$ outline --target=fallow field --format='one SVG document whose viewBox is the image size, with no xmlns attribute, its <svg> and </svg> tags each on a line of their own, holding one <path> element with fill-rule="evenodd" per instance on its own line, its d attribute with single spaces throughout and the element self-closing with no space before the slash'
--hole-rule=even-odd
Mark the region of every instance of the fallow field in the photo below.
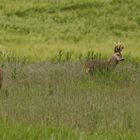
<svg viewBox="0 0 140 140">
<path fill-rule="evenodd" d="M 3 140 L 113 140 L 136 140 L 140 139 L 140 85 L 140 62 L 140 9 L 140 0 L 48 0 L 0 0 L 0 62 L 4 71 L 4 77 L 3 86 L 0 92 L 0 139 Z M 121 62 L 114 70 L 110 71 L 95 72 L 96 78 L 94 78 L 85 73 L 84 68 L 84 63 L 92 59 L 107 60 L 111 57 L 114 47 L 114 41 L 122 40 L 125 48 L 122 53 L 126 61 Z"/>
</svg>

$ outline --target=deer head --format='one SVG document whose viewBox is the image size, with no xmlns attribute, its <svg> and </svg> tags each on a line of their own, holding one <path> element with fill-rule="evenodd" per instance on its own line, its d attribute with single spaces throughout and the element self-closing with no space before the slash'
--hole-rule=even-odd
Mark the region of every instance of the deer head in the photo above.
<svg viewBox="0 0 140 140">
<path fill-rule="evenodd" d="M 123 61 L 124 59 L 121 52 L 122 52 L 122 51 L 124 47 L 121 42 L 117 42 L 119 43 L 115 43 L 114 53 L 112 57 L 112 60 L 116 62 L 117 64 L 119 61 Z"/>
</svg>

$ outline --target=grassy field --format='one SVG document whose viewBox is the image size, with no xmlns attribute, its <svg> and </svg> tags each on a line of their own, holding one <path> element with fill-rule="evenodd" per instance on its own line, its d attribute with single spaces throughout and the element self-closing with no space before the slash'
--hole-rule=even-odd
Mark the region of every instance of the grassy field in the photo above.
<svg viewBox="0 0 140 140">
<path fill-rule="evenodd" d="M 140 35 L 140 17 L 139 10 L 140 4 L 139 0 L 80 0 L 20 0 L 0 0 L 0 61 L 3 65 L 4 75 L 4 81 L 2 89 L 0 91 L 0 139 L 5 140 L 13 139 L 22 140 L 46 140 L 100 140 L 136 140 L 140 139 L 140 112 L 139 108 L 140 104 L 140 76 L 140 56 L 140 43 L 139 39 Z M 108 71 L 96 72 L 94 78 L 85 73 L 83 66 L 85 61 L 92 59 L 109 59 L 113 52 L 114 47 L 113 43 L 119 40 L 123 41 L 125 47 L 123 54 L 125 61 L 120 63 L 113 71 Z"/>
<path fill-rule="evenodd" d="M 138 57 L 140 50 L 140 43 L 139 39 L 140 35 L 140 21 L 139 10 L 140 2 L 137 0 L 133 1 L 129 0 L 124 1 L 122 0 L 99 0 L 101 1 L 95 0 L 76 0 L 54 0 L 50 1 L 36 0 L 30 0 L 30 2 L 26 0 L 19 1 L 15 0 L 2 0 L 0 3 L 0 45 L 0 50 L 4 53 L 13 52 L 15 56 L 21 57 L 25 57 L 31 61 L 46 60 L 54 59 L 57 51 L 61 50 L 70 52 L 73 54 L 72 57 L 74 59 L 78 58 L 79 54 L 85 55 L 87 51 L 93 50 L 97 53 L 101 53 L 104 55 L 111 55 L 113 47 L 113 42 L 120 40 L 124 42 L 125 48 L 125 54 L 129 54 L 133 57 Z"/>
<path fill-rule="evenodd" d="M 75 130 L 60 128 L 59 129 L 46 127 L 45 125 L 32 125 L 20 124 L 6 123 L 2 121 L 1 123 L 0 132 L 0 138 L 3 140 L 47 140 L 55 140 L 53 139 L 62 140 L 67 140 L 65 139 L 72 140 L 93 140 L 105 140 L 103 139 L 112 140 L 132 140 L 138 140 L 140 136 L 140 134 L 136 133 L 117 133 L 99 132 L 95 133 L 94 135 L 89 133 L 80 132 L 77 130 Z"/>
<path fill-rule="evenodd" d="M 0 136 L 1 140 L 47 140 L 55 140 L 53 139 L 62 140 L 82 140 L 103 140 L 105 139 L 110 140 L 114 139 L 112 140 L 138 140 L 140 136 L 140 134 L 136 133 L 116 133 L 100 132 L 96 132 L 94 135 L 89 133 L 79 132 L 78 130 L 74 130 L 62 128 L 58 128 L 60 129 L 46 127 L 45 125 L 32 125 L 20 124 L 6 123 L 2 121 L 1 123 L 0 130 Z"/>
<path fill-rule="evenodd" d="M 3 125 L 5 129 L 6 130 L 1 132 L 1 137 L 5 137 L 2 139 L 9 139 L 6 137 L 13 137 L 13 139 L 21 137 L 28 139 L 41 139 L 50 138 L 52 133 L 56 139 L 76 139 L 82 136 L 79 136 L 84 133 L 84 139 L 114 139 L 118 140 L 121 139 L 137 139 L 140 137 L 138 134 L 140 130 L 140 120 L 139 122 L 140 113 L 139 109 L 140 103 L 140 89 L 139 84 L 140 80 L 139 76 L 140 72 L 140 65 L 130 62 L 125 62 L 121 64 L 113 71 L 100 73 L 96 73 L 96 79 L 94 80 L 90 76 L 85 74 L 82 62 L 69 62 L 53 64 L 48 62 L 44 63 L 27 64 L 11 62 L 7 62 L 4 67 L 5 75 L 3 88 L 0 92 L 0 117 Z M 31 127 L 29 134 L 27 129 Z M 39 131 L 43 131 L 42 133 L 38 135 Z M 21 132 L 22 129 L 26 131 Z"/>
</svg>

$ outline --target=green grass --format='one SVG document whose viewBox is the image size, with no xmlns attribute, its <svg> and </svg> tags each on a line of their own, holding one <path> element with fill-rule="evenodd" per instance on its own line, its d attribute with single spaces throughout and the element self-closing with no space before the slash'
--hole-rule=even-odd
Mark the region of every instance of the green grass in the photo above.
<svg viewBox="0 0 140 140">
<path fill-rule="evenodd" d="M 90 132 L 107 131 L 111 131 L 120 132 L 125 131 L 136 132 L 140 130 L 139 119 L 140 116 L 139 107 L 140 90 L 139 85 L 140 80 L 139 75 L 140 73 L 139 68 L 139 64 L 135 64 L 126 62 L 119 65 L 114 71 L 96 74 L 96 76 L 94 79 L 88 75 L 86 75 L 83 68 L 83 64 L 79 63 L 66 62 L 58 64 L 45 63 L 31 64 L 11 63 L 7 63 L 4 69 L 5 75 L 3 87 L 0 93 L 1 102 L 0 103 L 0 117 L 7 120 L 23 122 L 34 124 L 38 124 L 42 123 L 46 124 L 50 126 L 62 127 L 77 128 L 81 130 Z"/>
<path fill-rule="evenodd" d="M 1 10 L 0 11 L 0 50 L 3 52 L 11 51 L 17 56 L 22 57 L 24 56 L 30 60 L 28 61 L 38 61 L 49 60 L 55 57 L 58 50 L 70 51 L 73 55 L 72 58 L 76 60 L 80 53 L 84 54 L 91 49 L 97 53 L 101 53 L 104 55 L 112 55 L 113 43 L 114 42 L 121 39 L 124 43 L 125 47 L 124 54 L 129 54 L 133 57 L 138 57 L 140 52 L 139 47 L 140 43 L 139 39 L 140 35 L 139 28 L 140 30 L 140 21 L 139 10 L 140 2 L 137 0 L 133 1 L 129 0 L 125 1 L 121 0 L 118 1 L 114 0 L 106 0 L 108 1 L 100 0 L 101 1 L 93 0 L 87 0 L 86 2 L 83 0 L 71 1 L 73 0 L 60 0 L 59 2 L 55 2 L 37 1 L 33 0 L 29 2 L 25 0 L 21 1 L 9 0 L 2 0 L 0 3 Z"/>
<path fill-rule="evenodd" d="M 30 125 L 18 123 L 11 123 L 3 121 L 0 121 L 0 139 L 3 140 L 47 140 L 45 139 L 50 140 L 82 140 L 101 140 L 105 139 L 110 140 L 114 139 L 115 140 L 136 140 L 140 138 L 140 135 L 137 133 L 130 133 L 126 132 L 125 134 L 124 132 L 117 134 L 119 133 L 98 132 L 93 134 L 82 132 L 77 131 L 79 130 L 75 130 L 63 128 L 51 128 L 47 126 L 43 125 Z"/>
<path fill-rule="evenodd" d="M 140 89 L 139 85 L 140 81 L 140 66 L 139 62 L 140 58 L 140 16 L 139 12 L 140 2 L 139 0 L 80 0 L 50 0 L 46 1 L 40 0 L 0 0 L 0 61 L 3 65 L 4 75 L 4 81 L 2 89 L 0 91 L 0 139 L 5 140 L 14 139 L 37 140 L 35 139 L 66 140 L 101 140 L 105 139 L 110 140 L 136 140 L 140 139 L 139 130 L 140 132 L 140 113 L 139 109 L 140 103 Z M 123 41 L 125 48 L 123 51 L 123 55 L 126 61 L 122 62 L 112 71 L 95 72 L 95 77 L 91 77 L 85 73 L 83 66 L 85 61 L 92 59 L 100 59 L 105 60 L 109 59 L 113 52 L 114 46 L 114 42 L 119 40 Z"/>
</svg>

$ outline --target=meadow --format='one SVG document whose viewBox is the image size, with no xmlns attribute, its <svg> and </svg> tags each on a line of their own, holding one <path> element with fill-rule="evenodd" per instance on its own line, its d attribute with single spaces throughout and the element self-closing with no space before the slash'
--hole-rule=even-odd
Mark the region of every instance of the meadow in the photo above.
<svg viewBox="0 0 140 140">
<path fill-rule="evenodd" d="M 2 89 L 0 91 L 0 139 L 5 140 L 24 140 L 46 140 L 100 140 L 136 140 L 140 139 L 140 112 L 139 108 L 140 104 L 140 89 L 139 85 L 140 81 L 140 56 L 139 40 L 140 34 L 140 16 L 139 12 L 140 2 L 137 0 L 133 1 L 129 0 L 67 0 L 20 0 L 0 0 L 0 61 L 4 71 L 4 80 Z M 125 61 L 120 63 L 114 70 L 108 71 L 96 72 L 94 78 L 84 72 L 84 62 L 95 59 L 102 60 L 109 60 L 114 50 L 114 42 L 119 40 L 123 41 L 124 47 L 123 54 Z"/>
</svg>

